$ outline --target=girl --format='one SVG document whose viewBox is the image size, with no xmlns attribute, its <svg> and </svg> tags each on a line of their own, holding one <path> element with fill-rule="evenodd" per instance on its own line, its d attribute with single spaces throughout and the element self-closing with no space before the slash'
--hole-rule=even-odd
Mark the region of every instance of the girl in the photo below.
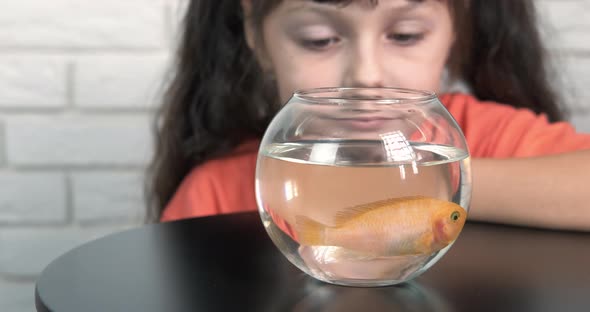
<svg viewBox="0 0 590 312">
<path fill-rule="evenodd" d="M 438 91 L 442 101 L 463 129 L 472 155 L 473 190 L 469 219 L 548 228 L 590 230 L 590 210 L 586 204 L 590 197 L 585 189 L 590 173 L 590 135 L 579 134 L 565 121 L 558 96 L 550 81 L 545 52 L 539 38 L 534 6 L 531 0 L 377 0 L 281 0 L 203 1 L 193 0 L 187 10 L 176 72 L 160 115 L 155 156 L 151 168 L 150 194 L 153 219 L 163 221 L 237 211 L 256 210 L 254 191 L 254 171 L 259 140 L 272 117 L 296 89 L 341 86 L 379 87 L 400 87 Z M 460 81 L 464 93 L 456 92 L 448 81 Z"/>
</svg>

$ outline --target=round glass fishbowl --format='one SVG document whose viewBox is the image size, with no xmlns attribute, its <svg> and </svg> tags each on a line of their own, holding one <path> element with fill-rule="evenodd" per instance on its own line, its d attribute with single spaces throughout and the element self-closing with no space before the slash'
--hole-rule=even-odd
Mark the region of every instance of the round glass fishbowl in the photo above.
<svg viewBox="0 0 590 312">
<path fill-rule="evenodd" d="M 271 122 L 261 142 L 256 166 L 256 199 L 263 224 L 272 240 L 286 258 L 304 272 L 319 280 L 334 284 L 365 287 L 392 285 L 410 280 L 427 270 L 445 254 L 459 235 L 465 223 L 471 195 L 471 179 L 469 153 L 464 136 L 456 122 L 433 92 L 393 88 L 320 88 L 296 91 Z"/>
</svg>

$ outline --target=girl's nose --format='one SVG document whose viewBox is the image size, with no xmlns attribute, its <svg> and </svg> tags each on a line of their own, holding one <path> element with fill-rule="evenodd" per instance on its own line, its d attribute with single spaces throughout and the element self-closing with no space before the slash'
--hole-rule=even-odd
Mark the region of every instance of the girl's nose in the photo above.
<svg viewBox="0 0 590 312">
<path fill-rule="evenodd" d="M 359 43 L 359 46 L 352 52 L 348 62 L 347 69 L 344 79 L 344 85 L 351 87 L 384 87 L 384 74 L 383 61 L 376 43 L 365 41 Z"/>
</svg>

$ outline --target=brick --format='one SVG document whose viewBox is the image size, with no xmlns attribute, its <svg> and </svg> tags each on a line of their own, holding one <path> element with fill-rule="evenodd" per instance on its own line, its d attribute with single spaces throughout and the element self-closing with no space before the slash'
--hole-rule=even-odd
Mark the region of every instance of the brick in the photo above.
<svg viewBox="0 0 590 312">
<path fill-rule="evenodd" d="M 184 16 L 185 11 L 188 7 L 190 0 L 165 0 L 165 4 L 167 5 L 169 9 L 169 13 L 172 13 L 171 17 L 173 21 L 180 21 Z"/>
<path fill-rule="evenodd" d="M 31 282 L 11 282 L 0 279 L 0 310 L 14 312 L 26 312 L 35 311 L 35 300 L 34 298 L 35 284 Z"/>
<path fill-rule="evenodd" d="M 64 175 L 59 173 L 17 172 L 0 172 L 0 215 L 0 223 L 5 224 L 13 224 L 32 222 L 36 223 L 49 222 L 63 222 L 66 217 L 66 201 L 65 196 L 66 192 Z"/>
<path fill-rule="evenodd" d="M 89 171 L 87 172 L 77 172 L 72 174 L 72 178 L 73 200 L 75 212 L 75 218 L 82 222 L 93 222 L 107 220 L 115 220 L 122 222 L 138 221 L 142 220 L 144 214 L 143 185 L 144 178 L 142 172 L 97 172 Z"/>
<path fill-rule="evenodd" d="M 15 276 L 24 276 L 26 277 L 38 275 L 50 262 L 72 249 L 87 242 L 130 227 L 131 225 L 126 226 L 81 228 L 76 227 L 53 229 L 44 229 L 24 228 L 14 229 L 4 228 L 0 229 L 0 275 Z"/>
<path fill-rule="evenodd" d="M 6 153 L 5 148 L 5 137 L 4 124 L 2 119 L 0 119 L 0 167 L 5 165 L 6 160 L 5 157 Z"/>
<path fill-rule="evenodd" d="M 101 165 L 129 165 L 134 166 L 143 165 L 151 158 L 151 131 L 150 126 L 151 118 L 146 114 L 144 115 L 116 116 L 52 116 L 12 117 L 6 121 L 6 135 L 7 163 L 17 165 L 29 166 L 50 165 L 60 166 Z"/>
<path fill-rule="evenodd" d="M 164 55 L 134 55 L 130 56 L 114 55 L 101 55 L 97 56 L 78 58 L 75 62 L 74 79 L 74 105 L 86 108 L 152 108 L 159 103 L 159 97 L 168 63 L 168 57 Z"/>
<path fill-rule="evenodd" d="M 577 50 L 590 51 L 590 47 L 588 43 L 590 40 L 590 9 L 590 1 L 572 0 L 557 0 L 546 0 L 542 1 L 534 1 L 538 6 L 539 12 L 545 33 L 545 41 L 551 48 L 567 50 L 572 49 Z"/>
<path fill-rule="evenodd" d="M 577 131 L 590 134 L 590 111 L 585 111 L 587 112 L 573 112 L 571 118 L 572 116 L 571 121 L 575 126 Z"/>
<path fill-rule="evenodd" d="M 181 34 L 181 30 L 182 20 L 188 7 L 189 1 L 187 0 L 166 0 L 167 8 L 167 36 L 169 39 L 169 43 L 171 47 L 175 47 Z"/>
<path fill-rule="evenodd" d="M 565 84 L 566 92 L 572 92 L 571 97 L 573 97 L 575 102 L 571 104 L 574 109 L 590 109 L 590 104 L 588 100 L 590 100 L 590 90 L 588 87 L 590 84 L 590 57 L 579 57 L 571 56 L 563 59 L 563 65 L 564 63 L 563 72 L 566 76 Z"/>
<path fill-rule="evenodd" d="M 3 5 L 4 9 L 0 11 L 0 46 L 11 47 L 49 47 L 53 48 L 68 47 L 96 48 L 123 47 L 160 47 L 164 41 L 164 10 L 163 5 L 160 1 L 148 0 L 109 0 L 95 1 L 61 0 L 44 1 L 32 0 L 20 0 L 7 3 Z"/>
<path fill-rule="evenodd" d="M 50 58 L 26 57 L 2 57 L 0 60 L 0 108 L 53 108 L 65 106 L 67 101 L 66 80 L 66 65 L 64 61 Z"/>
</svg>

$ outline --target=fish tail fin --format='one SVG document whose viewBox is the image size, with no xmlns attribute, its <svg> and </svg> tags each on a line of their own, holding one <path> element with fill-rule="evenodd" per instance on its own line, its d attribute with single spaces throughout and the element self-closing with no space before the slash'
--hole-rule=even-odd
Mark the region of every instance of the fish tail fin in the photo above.
<svg viewBox="0 0 590 312">
<path fill-rule="evenodd" d="M 296 216 L 296 229 L 298 236 L 300 244 L 305 245 L 324 245 L 324 235 L 326 226 L 305 216 Z"/>
</svg>

